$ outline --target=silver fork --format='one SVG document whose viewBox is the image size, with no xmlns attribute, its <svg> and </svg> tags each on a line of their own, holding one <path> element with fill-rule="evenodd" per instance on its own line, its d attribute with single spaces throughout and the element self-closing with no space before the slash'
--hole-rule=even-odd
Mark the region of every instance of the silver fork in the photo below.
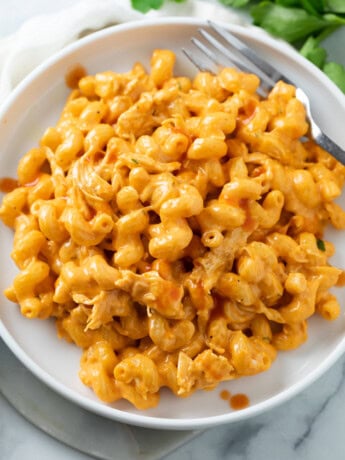
<svg viewBox="0 0 345 460">
<path fill-rule="evenodd" d="M 194 37 L 191 38 L 192 43 L 201 51 L 202 55 L 193 53 L 184 48 L 182 50 L 189 60 L 201 71 L 215 72 L 215 67 L 224 66 L 234 65 L 243 71 L 257 74 L 261 81 L 260 87 L 258 91 L 261 95 L 266 95 L 280 79 L 295 86 L 293 82 L 283 75 L 266 61 L 261 58 L 241 40 L 236 37 L 226 29 L 213 22 L 207 21 L 209 26 L 213 32 L 213 34 L 204 29 L 198 29 L 204 41 Z M 316 143 L 326 150 L 340 162 L 345 166 L 345 151 L 325 134 L 317 124 L 313 118 L 311 111 L 309 98 L 306 94 L 300 87 L 296 87 L 296 98 L 300 100 L 305 107 L 310 127 L 311 134 Z M 216 34 L 221 40 L 214 38 Z"/>
</svg>

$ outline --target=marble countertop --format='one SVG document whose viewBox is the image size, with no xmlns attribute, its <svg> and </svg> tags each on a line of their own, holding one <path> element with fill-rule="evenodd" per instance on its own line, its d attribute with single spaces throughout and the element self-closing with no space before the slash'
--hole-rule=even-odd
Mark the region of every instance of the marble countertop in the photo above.
<svg viewBox="0 0 345 460">
<path fill-rule="evenodd" d="M 244 422 L 222 426 L 207 430 L 169 455 L 164 457 L 165 460 L 226 460 L 265 460 L 270 459 L 293 460 L 341 460 L 345 458 L 344 432 L 345 422 L 345 357 L 342 357 L 328 372 L 306 390 L 290 401 L 266 413 Z M 57 441 L 36 427 L 19 414 L 9 402 L 0 393 L 0 458 L 8 460 L 85 460 L 93 458 Z M 75 0 L 59 0 L 59 2 L 49 2 L 45 0 L 0 0 L 0 38 L 11 34 L 26 20 L 38 14 L 56 12 L 73 4 Z M 328 44 L 330 55 L 345 63 L 345 50 L 339 46 L 334 48 L 331 40 Z M 114 451 L 114 459 L 122 460 L 121 453 Z"/>
</svg>

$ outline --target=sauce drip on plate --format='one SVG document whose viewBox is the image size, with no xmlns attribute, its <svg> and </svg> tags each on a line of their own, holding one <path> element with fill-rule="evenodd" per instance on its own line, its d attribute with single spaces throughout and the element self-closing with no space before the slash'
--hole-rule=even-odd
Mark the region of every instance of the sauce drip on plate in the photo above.
<svg viewBox="0 0 345 460">
<path fill-rule="evenodd" d="M 220 397 L 224 400 L 229 402 L 230 407 L 234 410 L 240 410 L 245 408 L 248 407 L 250 402 L 248 396 L 242 393 L 238 393 L 233 395 L 227 390 L 222 390 L 220 393 Z"/>
<path fill-rule="evenodd" d="M 239 393 L 239 394 L 232 395 L 229 402 L 232 409 L 236 410 L 240 410 L 245 408 L 249 406 L 249 399 L 247 395 Z"/>
</svg>

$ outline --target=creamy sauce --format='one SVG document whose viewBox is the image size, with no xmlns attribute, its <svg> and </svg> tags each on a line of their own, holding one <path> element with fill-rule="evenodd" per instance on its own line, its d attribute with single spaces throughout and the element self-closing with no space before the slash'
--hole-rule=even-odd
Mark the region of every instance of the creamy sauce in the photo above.
<svg viewBox="0 0 345 460">
<path fill-rule="evenodd" d="M 239 202 L 239 206 L 244 210 L 246 215 L 246 219 L 242 227 L 246 231 L 253 231 L 255 227 L 256 223 L 256 222 L 253 218 L 250 212 L 249 204 L 249 200 L 247 199 L 240 199 Z"/>
</svg>

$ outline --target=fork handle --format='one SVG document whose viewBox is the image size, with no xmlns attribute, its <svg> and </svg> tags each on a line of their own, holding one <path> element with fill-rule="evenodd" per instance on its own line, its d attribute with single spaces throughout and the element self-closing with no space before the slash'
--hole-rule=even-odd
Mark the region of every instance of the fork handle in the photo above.
<svg viewBox="0 0 345 460">
<path fill-rule="evenodd" d="M 345 151 L 340 147 L 325 134 L 320 128 L 313 118 L 311 111 L 310 102 L 308 97 L 304 91 L 300 87 L 296 87 L 296 97 L 305 107 L 310 125 L 312 137 L 317 144 L 319 145 L 333 156 L 341 163 L 345 166 Z"/>
<path fill-rule="evenodd" d="M 341 148 L 334 142 L 324 133 L 319 133 L 316 140 L 319 145 L 333 156 L 341 163 L 345 166 L 345 151 Z"/>
</svg>

